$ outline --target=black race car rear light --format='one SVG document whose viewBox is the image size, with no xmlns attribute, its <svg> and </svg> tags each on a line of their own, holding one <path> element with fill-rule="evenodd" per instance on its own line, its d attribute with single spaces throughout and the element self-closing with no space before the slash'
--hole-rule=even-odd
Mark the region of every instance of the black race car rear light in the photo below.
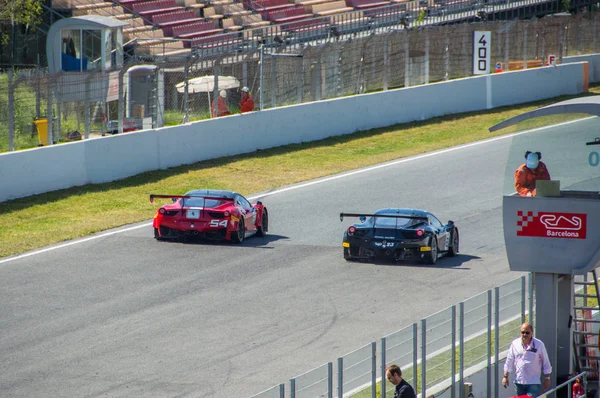
<svg viewBox="0 0 600 398">
<path fill-rule="evenodd" d="M 225 211 L 224 214 L 225 217 L 229 217 L 230 216 L 230 212 L 229 211 Z"/>
<path fill-rule="evenodd" d="M 425 232 L 423 229 L 418 229 L 416 230 L 416 234 L 419 238 L 420 237 L 424 236 Z"/>
<path fill-rule="evenodd" d="M 160 208 L 159 211 L 160 214 L 165 214 L 165 209 L 164 208 Z"/>
<path fill-rule="evenodd" d="M 353 235 L 356 231 L 356 227 L 354 226 L 350 226 L 348 229 L 348 235 Z"/>
</svg>

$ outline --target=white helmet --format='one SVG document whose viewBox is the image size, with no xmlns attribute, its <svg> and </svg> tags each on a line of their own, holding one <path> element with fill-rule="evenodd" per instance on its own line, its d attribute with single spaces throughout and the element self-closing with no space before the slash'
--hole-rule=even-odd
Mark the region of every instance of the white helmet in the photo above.
<svg viewBox="0 0 600 398">
<path fill-rule="evenodd" d="M 248 87 L 244 86 L 241 90 L 243 92 L 249 93 L 248 92 L 250 91 Z"/>
<path fill-rule="evenodd" d="M 219 95 L 221 96 L 219 97 L 226 98 L 227 96 L 227 94 L 225 90 L 220 90 Z"/>
</svg>

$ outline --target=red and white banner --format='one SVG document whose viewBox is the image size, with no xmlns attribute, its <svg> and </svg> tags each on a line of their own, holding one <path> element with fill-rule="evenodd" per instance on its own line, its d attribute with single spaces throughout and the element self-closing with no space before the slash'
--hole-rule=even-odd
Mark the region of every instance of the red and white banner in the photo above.
<svg viewBox="0 0 600 398">
<path fill-rule="evenodd" d="M 586 239 L 586 223 L 587 221 L 586 214 L 572 213 L 538 212 L 526 211 L 526 212 L 518 210 L 517 213 L 517 236 L 577 239 Z"/>
</svg>

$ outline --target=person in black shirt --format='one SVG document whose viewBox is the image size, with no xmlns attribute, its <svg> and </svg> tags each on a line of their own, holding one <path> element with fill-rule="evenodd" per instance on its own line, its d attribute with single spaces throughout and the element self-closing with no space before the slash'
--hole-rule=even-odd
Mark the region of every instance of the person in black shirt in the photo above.
<svg viewBox="0 0 600 398">
<path fill-rule="evenodd" d="M 396 386 L 394 398 L 416 398 L 415 392 L 411 386 L 402 377 L 402 371 L 397 365 L 393 364 L 388 366 L 386 370 L 386 379 Z"/>
</svg>

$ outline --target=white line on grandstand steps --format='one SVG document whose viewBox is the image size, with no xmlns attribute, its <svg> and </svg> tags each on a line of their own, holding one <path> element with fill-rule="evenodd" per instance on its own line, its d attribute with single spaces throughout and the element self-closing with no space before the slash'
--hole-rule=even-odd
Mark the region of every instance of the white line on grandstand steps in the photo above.
<svg viewBox="0 0 600 398">
<path fill-rule="evenodd" d="M 246 197 L 247 199 L 252 200 L 314 185 L 339 179 L 387 167 L 418 160 L 463 149 L 485 144 L 510 138 L 524 134 L 539 131 L 550 127 L 554 127 L 566 125 L 594 118 L 595 116 L 575 120 L 538 128 L 517 133 L 501 136 L 445 149 L 385 163 L 360 169 L 350 172 L 320 179 L 305 183 L 291 186 L 260 194 Z M 55 250 L 104 237 L 153 225 L 149 222 L 132 227 L 112 231 L 65 243 L 0 260 L 0 264 Z"/>
</svg>

